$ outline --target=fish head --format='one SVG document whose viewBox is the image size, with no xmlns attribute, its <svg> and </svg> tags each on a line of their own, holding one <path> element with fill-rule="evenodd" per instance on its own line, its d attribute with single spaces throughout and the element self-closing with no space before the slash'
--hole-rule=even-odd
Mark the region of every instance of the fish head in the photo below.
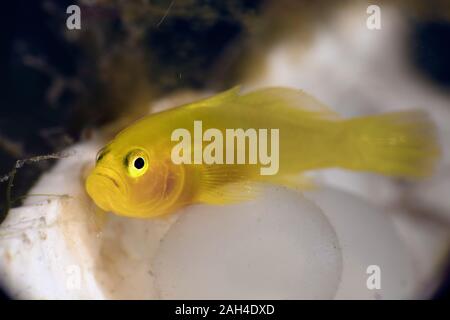
<svg viewBox="0 0 450 320">
<path fill-rule="evenodd" d="M 148 146 L 124 144 L 114 141 L 98 152 L 96 165 L 86 180 L 86 191 L 98 207 L 105 211 L 128 217 L 145 218 L 157 216 L 169 212 L 180 194 L 184 175 L 179 166 L 175 166 L 170 160 L 163 157 L 161 152 L 157 152 Z"/>
</svg>

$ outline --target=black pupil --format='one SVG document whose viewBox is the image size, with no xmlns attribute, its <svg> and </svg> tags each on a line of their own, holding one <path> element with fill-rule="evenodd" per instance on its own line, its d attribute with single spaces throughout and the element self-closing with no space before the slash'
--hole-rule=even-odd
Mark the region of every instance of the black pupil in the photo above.
<svg viewBox="0 0 450 320">
<path fill-rule="evenodd" d="M 135 159 L 134 164 L 135 168 L 138 169 L 142 169 L 144 166 L 145 162 L 143 158 L 142 157 L 138 157 L 140 158 Z"/>
</svg>

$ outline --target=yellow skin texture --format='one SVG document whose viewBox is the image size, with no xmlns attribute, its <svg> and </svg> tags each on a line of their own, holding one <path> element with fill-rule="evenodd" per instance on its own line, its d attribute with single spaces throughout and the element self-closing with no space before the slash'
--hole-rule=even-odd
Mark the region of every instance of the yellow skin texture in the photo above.
<svg viewBox="0 0 450 320">
<path fill-rule="evenodd" d="M 101 209 L 125 216 L 140 218 L 149 218 L 173 212 L 180 208 L 194 203 L 224 204 L 245 200 L 255 196 L 255 181 L 289 185 L 289 179 L 309 170 L 336 167 L 359 171 L 367 171 L 391 176 L 408 177 L 421 177 L 430 174 L 439 155 L 439 149 L 434 134 L 434 127 L 425 114 L 419 111 L 400 112 L 350 119 L 342 119 L 313 98 L 302 91 L 280 87 L 262 89 L 241 96 L 237 87 L 207 99 L 148 116 L 125 129 L 100 151 L 96 165 L 86 180 L 86 192 Z M 171 150 L 177 142 L 170 141 L 173 130 L 180 128 L 192 130 L 195 119 L 203 122 L 203 132 L 209 128 L 217 128 L 225 135 L 225 128 L 279 129 L 279 172 L 275 175 L 260 176 L 260 165 L 238 164 L 184 164 L 176 165 L 171 160 Z M 146 160 L 143 169 L 135 169 L 133 161 L 139 156 Z"/>
</svg>

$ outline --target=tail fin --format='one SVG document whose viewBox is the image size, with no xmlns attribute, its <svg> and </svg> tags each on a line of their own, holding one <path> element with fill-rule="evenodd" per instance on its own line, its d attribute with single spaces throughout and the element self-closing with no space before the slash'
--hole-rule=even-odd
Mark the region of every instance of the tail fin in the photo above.
<svg viewBox="0 0 450 320">
<path fill-rule="evenodd" d="M 357 160 L 351 163 L 344 162 L 343 167 L 355 170 L 369 171 L 391 176 L 412 177 L 422 177 L 430 175 L 440 155 L 440 150 L 435 133 L 435 127 L 425 112 L 417 111 L 406 111 L 352 119 L 345 122 L 349 129 L 350 141 L 349 151 L 358 153 Z"/>
</svg>

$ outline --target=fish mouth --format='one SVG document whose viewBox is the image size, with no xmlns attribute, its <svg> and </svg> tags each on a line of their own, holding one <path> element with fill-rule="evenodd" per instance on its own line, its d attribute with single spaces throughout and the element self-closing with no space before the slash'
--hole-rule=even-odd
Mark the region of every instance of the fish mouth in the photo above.
<svg viewBox="0 0 450 320">
<path fill-rule="evenodd" d="M 94 179 L 95 176 L 95 180 L 99 180 L 104 182 L 105 183 L 106 181 L 111 182 L 113 186 L 119 190 L 124 191 L 122 187 L 124 187 L 124 183 L 123 183 L 121 175 L 115 170 L 111 168 L 103 166 L 97 166 L 93 171 L 91 174 Z"/>
<path fill-rule="evenodd" d="M 124 198 L 124 193 L 126 190 L 126 186 L 123 184 L 121 184 L 120 175 L 113 171 L 108 168 L 99 168 L 97 167 L 90 175 L 86 181 L 86 190 L 91 199 L 101 208 L 106 211 L 111 211 L 114 207 L 114 203 L 120 199 Z"/>
<path fill-rule="evenodd" d="M 120 189 L 120 185 L 119 184 L 114 178 L 106 174 L 102 173 L 95 173 L 95 175 L 100 176 L 109 180 L 119 189 Z"/>
</svg>

